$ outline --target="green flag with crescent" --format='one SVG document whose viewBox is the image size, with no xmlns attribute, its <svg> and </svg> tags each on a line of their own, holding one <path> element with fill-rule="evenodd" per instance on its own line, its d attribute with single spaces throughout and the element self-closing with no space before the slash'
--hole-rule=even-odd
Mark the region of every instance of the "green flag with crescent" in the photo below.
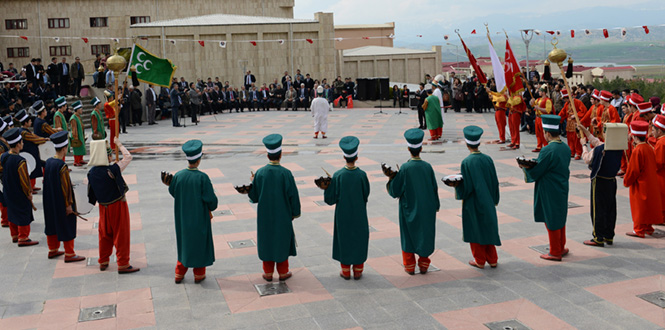
<svg viewBox="0 0 665 330">
<path fill-rule="evenodd" d="M 139 45 L 134 43 L 129 63 L 129 67 L 135 66 L 138 80 L 143 82 L 166 87 L 170 87 L 171 80 L 177 68 L 170 60 L 160 58 L 154 55 Z"/>
</svg>

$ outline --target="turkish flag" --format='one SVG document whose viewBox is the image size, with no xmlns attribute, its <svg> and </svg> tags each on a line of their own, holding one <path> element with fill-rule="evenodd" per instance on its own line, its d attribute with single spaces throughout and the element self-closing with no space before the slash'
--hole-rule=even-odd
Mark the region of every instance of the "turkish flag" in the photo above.
<svg viewBox="0 0 665 330">
<path fill-rule="evenodd" d="M 649 34 L 650 30 L 649 30 L 648 26 L 644 25 L 646 26 L 642 26 L 646 34 Z"/>
<path fill-rule="evenodd" d="M 555 31 L 546 31 L 548 34 L 553 35 L 555 34 Z"/>
<path fill-rule="evenodd" d="M 477 34 L 475 29 L 470 33 L 473 34 Z"/>
<path fill-rule="evenodd" d="M 255 41 L 250 41 L 250 42 L 253 46 L 257 46 L 257 42 Z"/>
<path fill-rule="evenodd" d="M 313 40 L 311 39 L 306 39 L 307 42 L 311 44 L 313 43 Z"/>
<path fill-rule="evenodd" d="M 511 95 L 523 90 L 524 89 L 520 75 L 521 75 L 519 67 L 511 47 L 507 38 L 506 41 L 506 48 L 504 65 L 505 79 L 506 85 Z"/>
<path fill-rule="evenodd" d="M 368 37 L 363 37 L 361 38 L 367 40 L 370 38 Z"/>
<path fill-rule="evenodd" d="M 487 79 L 484 73 L 478 64 L 476 59 L 469 49 L 467 47 L 462 38 L 460 36 L 460 40 L 466 53 L 470 63 L 474 70 L 478 78 L 478 80 L 481 84 L 485 84 L 487 83 Z"/>
<path fill-rule="evenodd" d="M 609 36 L 608 30 L 607 29 L 603 29 L 603 34 L 605 38 L 608 38 Z"/>
<path fill-rule="evenodd" d="M 26 40 L 27 42 L 28 38 L 25 36 L 20 36 L 20 38 Z"/>
<path fill-rule="evenodd" d="M 205 41 L 201 40 L 199 40 L 198 42 L 203 48 L 205 45 Z"/>
<path fill-rule="evenodd" d="M 576 37 L 575 36 L 575 31 L 573 30 L 570 31 L 571 37 L 572 38 Z"/>
<path fill-rule="evenodd" d="M 88 38 L 82 37 L 81 39 L 85 42 L 83 43 L 88 43 L 89 39 L 88 41 Z"/>
</svg>

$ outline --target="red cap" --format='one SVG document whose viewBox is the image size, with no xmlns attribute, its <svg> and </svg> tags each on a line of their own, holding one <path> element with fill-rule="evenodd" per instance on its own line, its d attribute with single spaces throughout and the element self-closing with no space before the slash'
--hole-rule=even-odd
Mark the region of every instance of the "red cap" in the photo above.
<svg viewBox="0 0 665 330">
<path fill-rule="evenodd" d="M 665 104 L 662 105 L 660 110 L 661 114 L 665 115 Z"/>
<path fill-rule="evenodd" d="M 644 103 L 639 103 L 637 106 L 639 112 L 642 113 L 646 113 L 651 112 L 652 108 L 652 104 L 649 102 L 642 102 Z"/>
<path fill-rule="evenodd" d="M 646 121 L 635 121 L 635 120 L 631 122 L 631 135 L 635 136 L 639 136 L 646 137 L 648 132 L 649 123 Z"/>
<path fill-rule="evenodd" d="M 561 92 L 562 97 L 567 98 L 568 96 L 568 91 L 566 89 L 562 89 Z"/>
<path fill-rule="evenodd" d="M 612 96 L 611 92 L 604 90 L 600 92 L 599 99 L 605 101 L 611 101 L 609 100 L 613 97 Z"/>
<path fill-rule="evenodd" d="M 644 102 L 644 101 L 643 97 L 638 94 L 634 93 L 630 95 L 630 99 L 629 100 L 631 105 L 635 106 L 635 107 L 639 106 L 637 105 Z"/>
<path fill-rule="evenodd" d="M 600 90 L 595 89 L 592 94 L 591 96 L 596 99 L 600 99 Z"/>
<path fill-rule="evenodd" d="M 665 131 L 665 115 L 656 115 L 658 116 L 654 117 L 653 122 L 654 126 L 660 128 L 660 129 Z"/>
</svg>

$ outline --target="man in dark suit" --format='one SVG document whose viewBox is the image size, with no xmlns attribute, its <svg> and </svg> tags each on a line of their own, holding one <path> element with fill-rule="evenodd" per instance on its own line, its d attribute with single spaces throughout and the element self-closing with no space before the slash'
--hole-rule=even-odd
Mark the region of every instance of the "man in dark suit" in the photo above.
<svg viewBox="0 0 665 330">
<path fill-rule="evenodd" d="M 48 65 L 47 69 L 47 73 L 50 79 L 50 83 L 55 85 L 57 86 L 59 79 L 60 75 L 60 71 L 58 69 L 57 57 L 52 57 L 52 62 Z"/>
<path fill-rule="evenodd" d="M 70 76 L 70 68 L 68 63 L 66 63 L 66 58 L 63 57 L 61 63 L 58 64 L 58 72 L 60 73 L 59 78 L 58 84 L 59 90 L 59 95 L 64 96 L 68 95 L 69 84 Z"/>
<path fill-rule="evenodd" d="M 289 80 L 290 82 L 291 78 L 290 75 L 289 75 L 287 70 L 286 72 L 285 70 L 284 75 L 281 80 L 282 86 L 285 86 L 286 85 L 286 81 Z"/>
<path fill-rule="evenodd" d="M 269 111 L 270 103 L 269 92 L 269 90 L 264 83 L 259 93 L 260 100 L 259 101 L 260 104 L 263 109 L 263 111 Z"/>
<path fill-rule="evenodd" d="M 146 105 L 147 109 L 147 113 L 148 125 L 152 125 L 156 124 L 155 120 L 156 106 L 157 97 L 152 84 L 149 84 L 147 90 L 146 88 L 145 97 Z"/>
<path fill-rule="evenodd" d="M 71 76 L 74 82 L 74 95 L 79 98 L 80 98 L 80 94 L 81 84 L 82 80 L 85 78 L 85 74 L 83 66 L 80 62 L 80 58 L 76 56 L 75 61 L 75 62 L 71 67 Z"/>
<path fill-rule="evenodd" d="M 307 88 L 308 94 L 312 94 L 311 93 L 314 89 L 314 80 L 311 78 L 309 73 L 307 73 L 305 79 L 304 84 L 305 82 L 305 87 Z"/>
<path fill-rule="evenodd" d="M 27 81 L 32 82 L 34 87 L 37 82 L 37 77 L 38 71 L 36 60 L 35 58 L 32 58 L 29 64 L 27 64 L 24 68 L 24 69 L 26 73 L 26 77 Z"/>
<path fill-rule="evenodd" d="M 226 88 L 222 87 L 219 92 L 218 95 L 219 98 L 218 101 L 220 104 L 220 113 L 223 113 L 223 110 L 228 109 L 229 109 L 229 113 L 231 112 L 229 107 L 228 106 L 227 92 Z"/>
<path fill-rule="evenodd" d="M 130 86 L 130 92 L 129 99 L 131 112 L 132 122 L 134 126 L 137 124 L 142 126 L 142 107 L 141 100 L 142 94 L 139 89 L 134 87 L 135 86 Z"/>
<path fill-rule="evenodd" d="M 221 111 L 220 96 L 220 91 L 218 86 L 215 85 L 210 93 L 210 98 L 212 106 L 212 111 L 216 114 Z"/>
<path fill-rule="evenodd" d="M 252 87 L 252 89 L 249 93 L 249 105 L 250 111 L 257 111 L 259 108 L 260 98 L 259 93 L 256 89 L 256 87 Z"/>
<path fill-rule="evenodd" d="M 180 88 L 178 83 L 173 83 L 170 94 L 171 104 L 172 109 L 171 114 L 173 127 L 180 127 L 178 114 L 181 107 L 182 102 Z"/>
<path fill-rule="evenodd" d="M 300 88 L 297 90 L 298 94 L 298 98 L 296 103 L 295 110 L 297 111 L 298 107 L 302 107 L 306 111 L 309 105 L 309 94 L 306 87 L 304 83 L 301 83 Z"/>
<path fill-rule="evenodd" d="M 244 75 L 244 80 L 243 80 L 245 87 L 246 90 L 250 90 L 250 88 L 252 85 L 252 84 L 256 82 L 256 79 L 254 75 L 248 70 L 245 76 Z"/>
<path fill-rule="evenodd" d="M 186 89 L 188 89 L 189 85 L 187 81 L 186 81 L 184 77 L 181 77 L 179 82 L 180 90 L 183 91 Z"/>
<path fill-rule="evenodd" d="M 240 109 L 238 99 L 238 95 L 236 91 L 235 91 L 231 85 L 227 89 L 227 96 L 229 111 L 230 113 L 234 107 L 236 111 L 236 113 L 240 112 Z"/>
</svg>

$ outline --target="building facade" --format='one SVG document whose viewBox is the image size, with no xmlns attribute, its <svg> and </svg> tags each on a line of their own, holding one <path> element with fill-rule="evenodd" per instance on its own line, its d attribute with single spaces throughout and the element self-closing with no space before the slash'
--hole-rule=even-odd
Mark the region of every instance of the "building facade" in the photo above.
<svg viewBox="0 0 665 330">
<path fill-rule="evenodd" d="M 0 34 L 5 35 L 26 36 L 28 40 L 17 38 L 1 38 L 0 60 L 6 67 L 8 62 L 13 62 L 16 68 L 29 63 L 30 58 L 42 58 L 42 62 L 49 63 L 51 57 L 65 57 L 71 63 L 77 55 L 84 64 L 87 72 L 91 71 L 96 53 L 110 52 L 113 44 L 112 38 L 119 38 L 119 47 L 128 47 L 133 41 L 123 39 L 131 36 L 130 26 L 134 24 L 216 13 L 287 18 L 293 18 L 294 0 L 226 0 L 222 1 L 204 0 L 193 2 L 174 0 L 107 0 L 103 1 L 83 0 L 1 0 L 0 5 L 3 24 Z M 87 37 L 87 42 L 82 39 Z"/>
<path fill-rule="evenodd" d="M 335 25 L 335 37 L 339 39 L 335 42 L 335 49 L 342 50 L 357 48 L 367 46 L 372 46 L 393 47 L 393 39 L 387 37 L 395 34 L 395 25 L 394 21 L 389 23 L 381 24 Z"/>
</svg>

